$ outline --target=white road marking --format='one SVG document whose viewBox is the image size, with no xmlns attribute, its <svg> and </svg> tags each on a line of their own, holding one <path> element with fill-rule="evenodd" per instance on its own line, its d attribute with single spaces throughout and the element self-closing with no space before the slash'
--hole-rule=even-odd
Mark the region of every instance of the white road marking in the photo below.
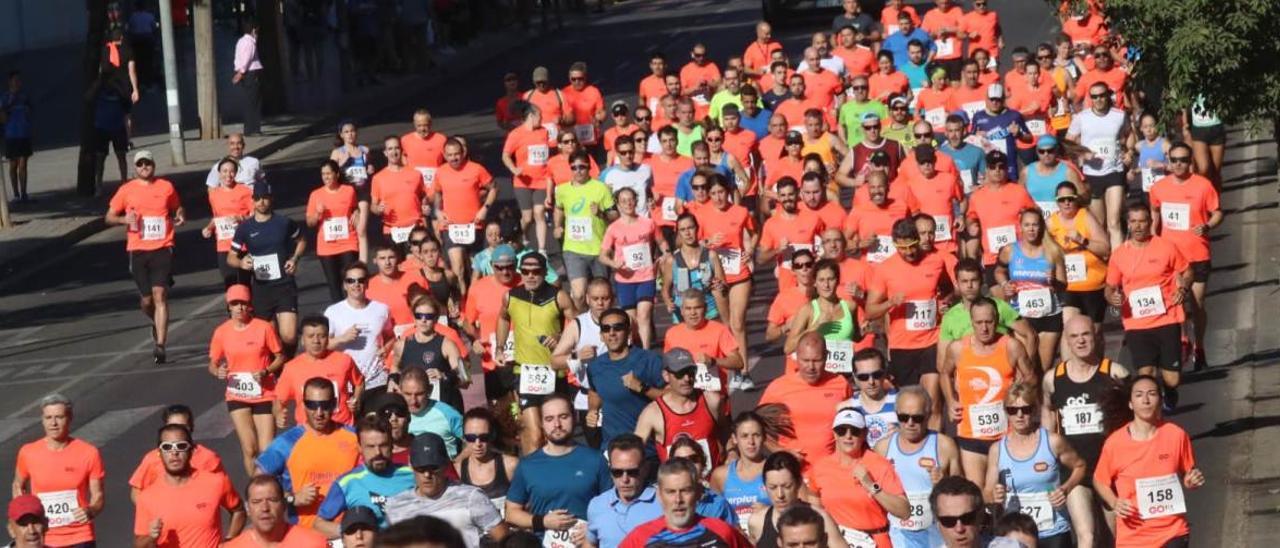
<svg viewBox="0 0 1280 548">
<path fill-rule="evenodd" d="M 63 393 L 82 380 L 96 376 L 100 376 L 125 358 L 151 348 L 153 342 L 149 336 L 142 340 L 131 349 L 124 351 L 81 374 L 73 376 L 52 390 L 46 393 Z M 217 295 L 198 308 L 177 321 L 170 324 L 168 331 L 170 337 L 190 321 L 224 303 L 224 295 Z M 17 418 L 37 408 L 41 399 L 35 398 L 28 404 L 8 415 L 7 418 Z M 178 368 L 158 368 L 145 372 L 154 373 L 158 371 L 171 370 Z"/>
<path fill-rule="evenodd" d="M 148 355 L 152 352 L 149 347 L 132 351 L 119 351 L 53 356 L 55 357 L 32 358 L 17 360 L 6 360 L 0 364 L 0 369 L 10 367 L 26 365 L 36 365 L 67 360 L 73 361 L 96 360 L 101 358 L 112 357 L 122 354 L 143 354 Z M 165 347 L 170 354 L 181 353 L 191 350 L 208 350 L 208 344 L 188 344 L 186 345 L 171 345 Z"/>
<path fill-rule="evenodd" d="M 28 338 L 46 327 L 45 326 L 36 326 L 24 329 L 12 334 L 5 335 L 6 343 L 0 347 L 0 351 L 7 350 L 40 342 L 44 339 L 37 338 Z"/>
<path fill-rule="evenodd" d="M 9 439 L 25 430 L 27 427 L 36 423 L 39 419 L 27 418 L 20 419 L 0 419 L 0 444 L 6 444 Z"/>
<path fill-rule="evenodd" d="M 220 401 L 195 418 L 195 441 L 211 441 L 224 439 L 234 431 L 234 426 L 224 402 Z"/>
<path fill-rule="evenodd" d="M 163 405 L 153 405 L 126 409 L 107 411 L 73 432 L 73 436 L 88 442 L 100 448 L 106 443 L 127 431 L 164 407 Z"/>
<path fill-rule="evenodd" d="M 3 384 L 7 386 L 12 386 L 45 383 L 60 381 L 74 381 L 78 379 L 99 378 L 139 375 L 152 375 L 198 369 L 207 369 L 207 364 L 194 364 L 179 366 L 166 366 L 162 369 L 141 369 L 126 371 L 107 371 L 74 375 L 66 375 L 58 377 L 48 377 L 9 381 Z M 10 415 L 11 419 L 18 415 Z"/>
</svg>

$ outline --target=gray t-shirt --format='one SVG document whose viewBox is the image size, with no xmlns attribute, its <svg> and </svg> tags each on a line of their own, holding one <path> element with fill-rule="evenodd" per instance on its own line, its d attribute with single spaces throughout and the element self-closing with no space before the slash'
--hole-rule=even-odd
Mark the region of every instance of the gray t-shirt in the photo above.
<svg viewBox="0 0 1280 548">
<path fill-rule="evenodd" d="M 417 516 L 428 515 L 444 520 L 460 531 L 468 547 L 477 547 L 481 536 L 500 524 L 502 518 L 491 501 L 477 487 L 458 484 L 450 484 L 438 498 L 432 499 L 419 495 L 416 489 L 405 491 L 387 499 L 384 507 L 388 522 L 393 525 Z"/>
</svg>

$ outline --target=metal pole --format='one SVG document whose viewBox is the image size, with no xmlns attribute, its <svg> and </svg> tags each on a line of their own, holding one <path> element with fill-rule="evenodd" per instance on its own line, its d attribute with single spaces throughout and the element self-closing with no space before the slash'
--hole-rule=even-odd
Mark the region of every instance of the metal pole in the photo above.
<svg viewBox="0 0 1280 548">
<path fill-rule="evenodd" d="M 8 171 L 7 160 L 0 159 L 0 228 L 12 228 L 12 225 L 9 208 L 9 199 L 7 194 L 8 182 L 6 179 Z"/>
<path fill-rule="evenodd" d="M 186 165 L 185 148 L 182 132 L 182 118 L 179 97 L 179 89 L 177 67 L 174 44 L 174 34 L 171 3 L 167 0 L 160 0 L 159 5 L 162 51 L 164 67 L 167 111 L 168 109 L 169 137 L 173 165 L 177 166 Z"/>
</svg>

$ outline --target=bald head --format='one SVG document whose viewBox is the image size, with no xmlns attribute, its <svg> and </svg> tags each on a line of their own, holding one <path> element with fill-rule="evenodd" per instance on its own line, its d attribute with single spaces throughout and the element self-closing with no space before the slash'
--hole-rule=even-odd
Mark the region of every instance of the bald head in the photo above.
<svg viewBox="0 0 1280 548">
<path fill-rule="evenodd" d="M 768 22 L 762 21 L 757 24 L 755 28 L 757 39 L 766 40 L 771 37 L 772 29 L 771 25 Z"/>
</svg>

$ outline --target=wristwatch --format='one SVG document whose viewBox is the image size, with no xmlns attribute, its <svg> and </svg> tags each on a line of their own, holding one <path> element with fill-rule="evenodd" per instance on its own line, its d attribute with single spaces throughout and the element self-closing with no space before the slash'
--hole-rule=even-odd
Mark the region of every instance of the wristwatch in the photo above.
<svg viewBox="0 0 1280 548">
<path fill-rule="evenodd" d="M 873 496 L 881 492 L 882 490 L 881 486 L 877 482 L 873 482 L 868 490 L 871 495 Z"/>
</svg>

